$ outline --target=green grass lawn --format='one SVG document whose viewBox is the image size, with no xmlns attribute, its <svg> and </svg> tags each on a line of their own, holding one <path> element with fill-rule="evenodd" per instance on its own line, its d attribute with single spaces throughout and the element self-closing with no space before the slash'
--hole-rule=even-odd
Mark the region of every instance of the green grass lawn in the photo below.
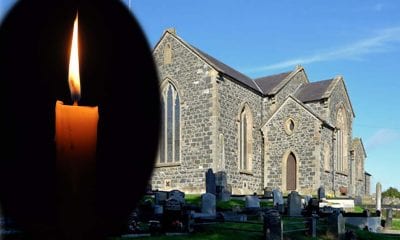
<svg viewBox="0 0 400 240">
<path fill-rule="evenodd" d="M 390 229 L 396 230 L 400 230 L 400 219 L 393 219 L 392 222 L 392 228 Z"/>
<path fill-rule="evenodd" d="M 198 240 L 204 239 L 219 240 L 229 240 L 256 239 L 262 240 L 263 236 L 262 232 L 263 228 L 262 224 L 229 223 L 216 223 L 214 224 L 195 226 L 195 232 L 190 234 L 179 236 L 166 236 L 162 235 L 158 236 L 135 238 L 110 238 L 110 240 L 128 240 L 132 239 L 143 240 L 147 239 L 156 240 L 187 240 L 191 239 Z M 284 234 L 284 239 L 308 240 L 312 239 L 329 240 L 337 239 L 333 236 L 326 234 L 326 228 L 322 227 L 317 232 L 317 238 L 313 238 L 305 234 L 305 231 L 293 232 Z M 346 226 L 346 229 L 352 229 L 356 234 L 358 240 L 389 240 L 398 239 L 400 237 L 381 234 L 377 234 L 357 229 L 356 227 Z M 304 228 L 304 223 L 302 223 L 303 219 L 299 218 L 283 218 L 284 226 L 284 231 Z M 396 221 L 400 225 L 400 220 Z"/>
<path fill-rule="evenodd" d="M 233 207 L 237 206 L 241 208 L 244 208 L 245 206 L 245 201 L 243 200 L 236 199 L 232 199 L 228 201 L 217 201 L 217 209 L 222 210 L 232 210 Z M 198 194 L 187 194 L 186 196 L 185 194 L 185 199 L 186 203 L 195 205 L 200 206 L 201 200 L 201 196 Z M 260 204 L 261 207 L 272 207 L 272 201 L 264 202 L 266 201 L 261 201 Z"/>
</svg>

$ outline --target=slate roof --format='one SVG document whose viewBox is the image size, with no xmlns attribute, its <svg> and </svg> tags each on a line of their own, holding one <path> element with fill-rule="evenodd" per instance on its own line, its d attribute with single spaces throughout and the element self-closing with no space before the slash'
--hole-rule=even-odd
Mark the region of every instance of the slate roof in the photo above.
<svg viewBox="0 0 400 240">
<path fill-rule="evenodd" d="M 222 73 L 229 76 L 238 81 L 255 90 L 258 92 L 262 92 L 261 90 L 254 81 L 254 80 L 234 69 L 211 56 L 195 47 L 191 46 L 192 48 L 205 58 L 205 60 L 211 64 L 215 67 Z"/>
<path fill-rule="evenodd" d="M 324 80 L 316 82 L 309 83 L 304 85 L 297 91 L 295 95 L 300 101 L 305 103 L 320 100 L 329 97 L 328 92 L 329 88 L 334 80 L 335 79 L 327 79 L 329 80 Z"/>
<path fill-rule="evenodd" d="M 261 90 L 264 95 L 268 95 L 271 94 L 272 90 L 280 84 L 292 71 L 288 71 L 290 72 L 286 72 L 269 76 L 267 76 L 255 79 L 256 84 L 260 87 Z"/>
</svg>

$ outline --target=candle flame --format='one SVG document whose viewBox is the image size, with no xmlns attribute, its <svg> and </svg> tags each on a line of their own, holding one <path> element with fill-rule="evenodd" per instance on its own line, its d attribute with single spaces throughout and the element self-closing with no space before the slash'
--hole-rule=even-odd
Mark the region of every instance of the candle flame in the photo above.
<svg viewBox="0 0 400 240">
<path fill-rule="evenodd" d="M 77 13 L 74 23 L 73 30 L 73 34 L 71 48 L 70 56 L 69 69 L 69 76 L 68 76 L 70 92 L 71 92 L 71 97 L 74 102 L 74 104 L 78 104 L 77 103 L 80 98 L 81 90 L 80 84 L 79 65 L 78 44 L 78 15 Z"/>
</svg>

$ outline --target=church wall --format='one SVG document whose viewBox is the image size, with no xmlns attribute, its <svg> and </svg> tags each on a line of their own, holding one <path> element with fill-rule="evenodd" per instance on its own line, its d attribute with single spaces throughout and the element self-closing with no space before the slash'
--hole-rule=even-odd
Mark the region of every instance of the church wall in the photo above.
<svg viewBox="0 0 400 240">
<path fill-rule="evenodd" d="M 319 100 L 321 101 L 317 101 L 305 103 L 311 110 L 323 119 L 325 120 L 329 118 L 328 113 L 328 101 L 326 100 Z"/>
<path fill-rule="evenodd" d="M 280 188 L 286 193 L 285 177 L 286 173 L 285 163 L 290 152 L 293 152 L 296 158 L 298 167 L 297 176 L 297 189 L 300 193 L 305 194 L 315 193 L 316 189 L 320 186 L 320 149 L 319 145 L 320 139 L 320 135 L 319 131 L 320 121 L 313 116 L 295 101 L 290 98 L 285 104 L 272 118 L 263 129 L 266 137 L 266 151 L 265 155 L 266 161 L 265 171 L 266 177 L 265 182 L 266 186 L 273 188 Z M 285 130 L 285 124 L 289 117 L 295 121 L 295 127 L 292 134 L 288 134 Z"/>
<path fill-rule="evenodd" d="M 264 121 L 265 121 L 270 118 L 270 117 L 275 111 L 286 99 L 289 95 L 293 95 L 298 88 L 303 84 L 308 82 L 306 75 L 305 76 L 304 71 L 299 71 L 296 75 L 292 77 L 289 81 L 276 95 L 269 98 L 265 98 L 264 103 L 265 108 L 264 109 Z"/>
<path fill-rule="evenodd" d="M 347 141 L 348 145 L 347 149 L 348 163 L 347 169 L 350 170 L 351 168 L 350 154 L 352 139 L 352 125 L 353 117 L 350 104 L 347 96 L 345 88 L 341 79 L 337 84 L 332 93 L 329 99 L 329 112 L 327 121 L 331 123 L 335 126 L 337 125 L 336 120 L 337 113 L 340 106 L 344 106 L 346 111 L 347 123 L 348 130 Z M 335 171 L 335 177 L 334 181 L 335 183 L 335 190 L 338 195 L 339 193 L 339 187 L 347 187 L 350 191 L 349 185 L 350 181 L 349 176 L 350 172 L 342 173 Z M 336 154 L 334 148 L 334 153 L 336 157 Z"/>
<path fill-rule="evenodd" d="M 364 159 L 364 153 L 361 144 L 355 144 L 354 150 L 355 162 L 355 171 L 356 175 L 355 180 L 355 195 L 358 196 L 364 196 L 365 194 L 365 188 Z"/>
<path fill-rule="evenodd" d="M 284 102 L 289 95 L 293 95 L 300 86 L 308 82 L 306 75 L 305 76 L 304 71 L 299 71 L 299 72 L 295 74 L 285 86 L 277 93 L 275 97 L 277 101 L 278 105 L 279 105 Z"/>
<path fill-rule="evenodd" d="M 322 127 L 321 130 L 321 142 L 320 140 L 321 152 L 320 159 L 321 185 L 323 185 L 327 194 L 333 194 L 333 187 L 332 189 L 333 183 L 333 163 L 335 155 L 333 153 L 333 129 L 328 128 L 326 127 Z"/>
<path fill-rule="evenodd" d="M 218 101 L 220 106 L 219 131 L 224 137 L 224 157 L 225 161 L 224 166 L 228 176 L 228 184 L 231 184 L 233 193 L 238 194 L 251 194 L 255 192 L 262 193 L 262 173 L 263 165 L 261 160 L 262 146 L 262 138 L 260 129 L 262 114 L 262 97 L 245 87 L 225 77 L 218 85 Z M 249 105 L 253 120 L 253 129 L 252 134 L 253 138 L 252 163 L 252 168 L 251 172 L 243 172 L 239 171 L 239 148 L 238 144 L 239 132 L 239 114 L 245 103 Z"/>
<path fill-rule="evenodd" d="M 156 166 L 153 173 L 152 180 L 153 189 L 179 189 L 188 192 L 204 192 L 205 187 L 204 176 L 207 169 L 213 167 L 213 155 L 215 150 L 216 140 L 215 138 L 216 126 L 213 108 L 213 89 L 215 82 L 215 71 L 207 64 L 189 50 L 172 36 L 167 34 L 153 53 L 156 64 L 158 67 L 161 87 L 166 79 L 171 80 L 180 95 L 181 103 L 181 163 L 167 166 Z M 170 54 L 171 56 L 170 61 L 166 61 L 164 57 L 166 44 L 170 44 L 171 48 Z"/>
</svg>

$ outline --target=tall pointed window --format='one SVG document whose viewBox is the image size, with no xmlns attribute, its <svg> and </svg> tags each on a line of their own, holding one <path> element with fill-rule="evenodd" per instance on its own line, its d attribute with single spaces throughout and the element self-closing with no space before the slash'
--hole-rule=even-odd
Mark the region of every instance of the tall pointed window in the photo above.
<svg viewBox="0 0 400 240">
<path fill-rule="evenodd" d="M 245 106 L 242 110 L 240 114 L 239 121 L 239 168 L 240 170 L 251 171 L 252 165 L 251 167 L 252 149 L 252 118 L 249 107 Z"/>
<path fill-rule="evenodd" d="M 162 120 L 161 133 L 160 145 L 159 156 L 159 163 L 175 163 L 180 161 L 180 99 L 178 94 L 175 88 L 172 84 L 168 83 L 162 92 L 161 101 Z"/>
<path fill-rule="evenodd" d="M 348 156 L 349 158 L 348 149 L 348 140 L 347 125 L 346 116 L 345 112 L 343 108 L 339 108 L 338 112 L 337 113 L 337 119 L 336 124 L 338 129 L 336 135 L 336 170 L 340 172 L 346 173 L 348 169 Z"/>
</svg>

